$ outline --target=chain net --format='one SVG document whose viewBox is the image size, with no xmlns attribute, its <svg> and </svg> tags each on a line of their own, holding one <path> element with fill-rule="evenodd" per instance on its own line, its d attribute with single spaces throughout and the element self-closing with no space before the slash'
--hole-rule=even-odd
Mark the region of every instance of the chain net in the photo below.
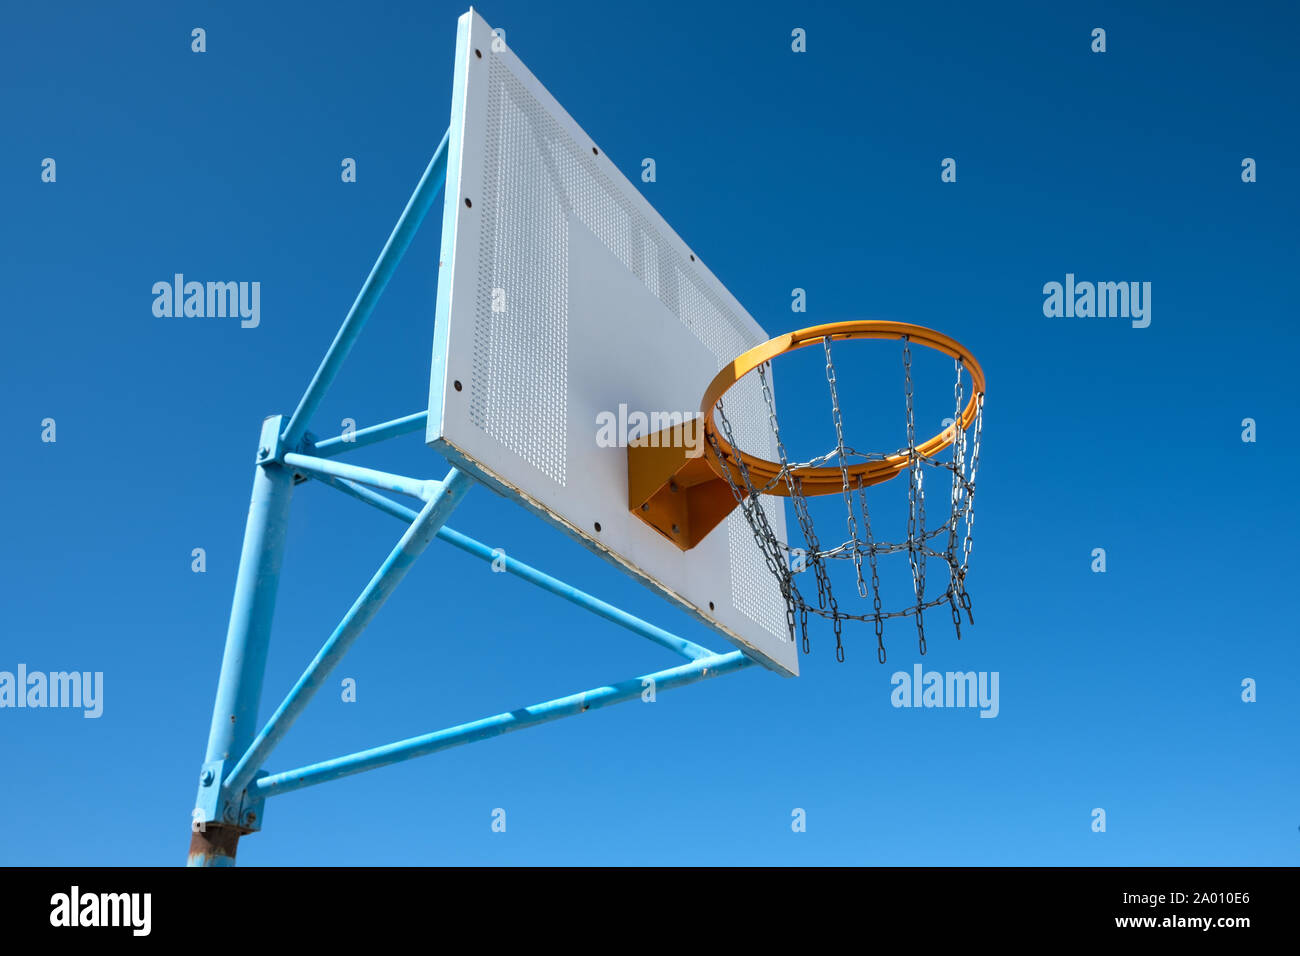
<svg viewBox="0 0 1300 956">
<path fill-rule="evenodd" d="M 973 625 L 971 599 L 965 585 L 972 544 L 975 483 L 979 460 L 984 394 L 976 394 L 976 413 L 969 430 L 962 425 L 966 386 L 962 359 L 954 359 L 956 379 L 954 385 L 953 442 L 935 455 L 924 455 L 917 449 L 911 350 L 908 336 L 902 336 L 907 445 L 891 455 L 906 456 L 908 507 L 906 540 L 893 542 L 875 539 L 864 485 L 851 479 L 848 468 L 855 463 L 887 459 L 892 453 L 860 452 L 845 442 L 830 335 L 823 339 L 836 445 L 824 454 L 803 462 L 790 462 L 781 435 L 766 363 L 757 367 L 781 466 L 771 481 L 757 487 L 742 457 L 734 458 L 742 481 L 737 482 L 728 468 L 721 469 L 785 599 L 787 624 L 792 641 L 797 635 L 806 654 L 810 649 L 808 622 L 810 613 L 832 621 L 838 661 L 845 660 L 842 630 L 844 621 L 870 622 L 874 627 L 879 662 L 885 663 L 884 621 L 913 616 L 920 654 L 926 654 L 924 611 L 947 605 L 958 640 L 961 636 L 962 612 Z M 801 487 L 800 470 L 837 465 L 843 477 L 842 495 L 847 537 L 824 546 L 818 537 Z M 894 610 L 882 609 L 878 558 L 906 552 L 910 566 L 914 601 Z M 803 541 L 797 548 L 777 538 L 760 498 L 780 483 L 786 486 Z M 830 561 L 852 561 L 859 599 L 872 601 L 870 610 L 855 614 L 841 608 L 831 587 Z M 948 502 L 944 521 L 926 523 L 926 469 L 947 473 Z M 947 580 L 943 590 L 927 589 L 927 565 L 941 561 Z M 721 399 L 716 404 L 716 420 L 725 439 L 734 449 L 737 445 Z M 816 601 L 804 597 L 796 578 L 810 570 L 816 587 Z M 710 428 L 708 438 L 716 456 L 725 457 L 716 435 Z"/>
</svg>

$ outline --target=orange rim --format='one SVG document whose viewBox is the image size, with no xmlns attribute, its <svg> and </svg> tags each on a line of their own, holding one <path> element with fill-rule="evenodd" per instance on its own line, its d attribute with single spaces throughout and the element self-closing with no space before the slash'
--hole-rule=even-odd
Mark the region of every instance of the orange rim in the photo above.
<svg viewBox="0 0 1300 956">
<path fill-rule="evenodd" d="M 790 496 L 788 483 L 776 480 L 781 474 L 781 464 L 752 456 L 733 447 L 715 428 L 714 413 L 718 400 L 746 374 L 782 354 L 822 342 L 827 336 L 834 341 L 856 339 L 905 339 L 959 359 L 972 377 L 972 395 L 961 416 L 961 428 L 968 429 L 975 419 L 986 389 L 982 369 L 971 352 L 955 340 L 928 327 L 889 321 L 860 320 L 809 327 L 774 338 L 743 353 L 715 376 L 705 393 L 701 407 L 710 441 L 706 446 L 710 465 L 718 475 L 743 486 L 743 478 L 738 462 L 743 462 L 755 488 L 767 487 L 766 494 Z M 894 454 L 881 460 L 856 464 L 846 468 L 850 485 L 872 486 L 893 478 L 909 465 L 908 454 Z M 843 491 L 845 477 L 839 466 L 799 468 L 790 472 L 799 482 L 799 493 L 810 497 Z M 916 447 L 918 455 L 932 456 L 953 444 L 956 430 L 955 424 Z M 712 441 L 721 451 L 721 461 Z"/>
</svg>

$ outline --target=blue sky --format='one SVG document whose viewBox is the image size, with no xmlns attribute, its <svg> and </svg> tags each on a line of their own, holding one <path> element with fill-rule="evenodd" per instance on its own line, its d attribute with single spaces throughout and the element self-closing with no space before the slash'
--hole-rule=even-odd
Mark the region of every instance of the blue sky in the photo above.
<svg viewBox="0 0 1300 956">
<path fill-rule="evenodd" d="M 958 641 L 936 626 L 925 668 L 999 672 L 1001 713 L 891 708 L 889 675 L 921 660 L 904 632 L 882 668 L 866 631 L 837 665 L 824 638 L 793 681 L 757 670 L 274 799 L 240 864 L 1295 864 L 1300 857 L 1295 744 L 1299 674 L 1294 589 L 1294 388 L 1298 90 L 1294 11 L 1280 5 L 1011 4 L 1000 7 L 755 3 L 630 5 L 497 3 L 478 9 L 769 333 L 850 317 L 906 320 L 948 331 L 978 355 L 990 382 L 971 580 L 977 624 Z M 0 812 L 13 822 L 0 837 L 1 864 L 180 864 L 227 623 L 261 417 L 293 408 L 447 124 L 458 3 L 10 5 L 0 25 L 6 336 L 0 355 L 6 530 L 0 552 L 0 669 L 103 671 L 105 714 L 0 708 Z M 358 680 L 356 704 L 322 692 L 271 759 L 277 771 L 673 665 L 671 654 L 435 543 L 334 676 Z M 401 533 L 397 522 L 312 482 L 297 489 L 263 700 L 264 717 L 296 678 Z M 439 221 L 429 218 L 314 425 L 320 435 L 347 416 L 365 425 L 423 409 L 427 396 Z M 473 490 L 450 525 L 715 649 L 724 642 L 547 526 L 483 489 Z M 151 286 L 176 274 L 261 282 L 261 323 L 154 317 Z M 1152 322 L 1044 317 L 1042 286 L 1065 278 L 1152 282 Z M 445 469 L 417 435 L 353 455 L 359 463 L 427 477 Z M 823 395 L 783 382 L 790 414 L 811 414 Z M 791 288 L 808 289 L 808 315 L 790 314 Z M 639 183 L 643 156 L 656 158 L 658 182 Z M 357 158 L 358 182 L 340 182 L 341 158 Z M 957 183 L 940 183 L 942 158 L 957 159 Z M 191 28 L 207 30 L 207 53 L 190 52 Z M 1092 28 L 1107 30 L 1107 52 L 1090 52 Z M 490 831 L 493 808 L 507 809 L 507 833 Z M 1258 182 L 1242 183 L 1242 158 L 1257 160 Z M 190 571 L 194 547 L 207 549 L 207 573 Z M 793 28 L 807 30 L 807 53 L 790 51 Z M 791 832 L 792 809 L 807 810 L 807 833 Z M 1258 702 L 1240 700 L 1244 678 L 1258 682 Z M 40 441 L 44 418 L 57 420 L 57 442 Z M 1107 549 L 1106 574 L 1089 570 L 1097 547 Z M 1106 808 L 1107 832 L 1091 831 L 1094 807 Z M 43 158 L 56 159 L 57 181 L 41 182 Z M 1241 441 L 1243 418 L 1257 421 L 1257 442 Z"/>
</svg>

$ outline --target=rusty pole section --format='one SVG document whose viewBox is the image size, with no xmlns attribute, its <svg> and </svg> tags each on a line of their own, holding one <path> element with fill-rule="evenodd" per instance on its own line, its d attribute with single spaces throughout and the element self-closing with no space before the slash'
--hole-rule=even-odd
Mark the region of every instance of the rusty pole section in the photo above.
<svg viewBox="0 0 1300 956">
<path fill-rule="evenodd" d="M 245 831 L 236 827 L 217 824 L 208 824 L 204 830 L 193 832 L 188 855 L 189 866 L 208 867 L 234 866 L 239 838 Z"/>
</svg>

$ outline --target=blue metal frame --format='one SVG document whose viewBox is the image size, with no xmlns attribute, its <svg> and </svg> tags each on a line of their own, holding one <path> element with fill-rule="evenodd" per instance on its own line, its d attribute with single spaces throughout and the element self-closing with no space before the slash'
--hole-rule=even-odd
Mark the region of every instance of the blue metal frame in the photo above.
<svg viewBox="0 0 1300 956">
<path fill-rule="evenodd" d="M 336 477 L 376 488 L 393 491 L 423 500 L 427 500 L 438 491 L 440 483 L 436 481 L 420 480 L 350 465 L 312 456 L 291 453 L 284 456 L 284 463 L 296 471 L 315 477 Z"/>
<path fill-rule="evenodd" d="M 453 469 L 411 525 L 300 678 L 232 770 L 224 784 L 230 793 L 240 793 L 246 788 L 263 761 L 288 730 L 329 675 L 397 586 L 469 489 L 472 479 Z"/>
<path fill-rule="evenodd" d="M 740 651 L 720 654 L 662 629 L 452 529 L 444 523 L 475 481 L 466 471 L 453 467 L 442 481 L 411 478 L 329 460 L 337 454 L 425 428 L 431 412 L 422 412 L 319 441 L 307 432 L 310 420 L 366 323 L 396 267 L 446 179 L 449 132 L 439 146 L 292 417 L 266 418 L 259 440 L 252 495 L 205 760 L 201 769 L 196 810 L 200 830 L 193 835 L 189 860 L 192 866 L 233 866 L 239 836 L 261 829 L 265 798 L 636 698 L 653 682 L 656 692 L 743 670 L 755 662 Z M 685 664 L 495 716 L 277 774 L 268 774 L 261 766 L 417 559 L 435 536 L 467 552 L 688 659 Z M 312 477 L 403 521 L 407 530 L 268 721 L 255 732 L 291 498 L 297 476 Z M 375 488 L 407 495 L 423 502 L 418 513 L 378 493 Z M 443 236 L 444 262 L 454 237 Z"/>
<path fill-rule="evenodd" d="M 262 799 L 417 757 L 430 754 L 640 697 L 652 686 L 659 692 L 743 669 L 755 663 L 739 650 L 724 654 L 707 656 L 682 665 L 472 722 L 258 779 L 249 790 L 256 799 Z"/>
<path fill-rule="evenodd" d="M 428 416 L 427 410 L 406 416 L 402 418 L 358 430 L 347 436 L 341 435 L 328 439 L 312 442 L 312 451 L 318 457 L 329 458 L 347 451 L 424 429 Z"/>
<path fill-rule="evenodd" d="M 444 135 L 416 188 L 319 367 L 283 433 L 284 446 L 295 450 L 306 434 L 309 422 L 363 329 L 384 290 L 445 182 L 450 129 Z"/>
<path fill-rule="evenodd" d="M 468 553 L 488 562 L 496 562 L 506 571 L 542 588 L 691 660 L 714 656 L 713 651 L 647 622 L 506 554 L 444 525 L 437 533 L 437 537 Z M 327 483 L 408 523 L 416 518 L 416 512 L 356 484 L 345 480 L 327 479 Z"/>
</svg>

